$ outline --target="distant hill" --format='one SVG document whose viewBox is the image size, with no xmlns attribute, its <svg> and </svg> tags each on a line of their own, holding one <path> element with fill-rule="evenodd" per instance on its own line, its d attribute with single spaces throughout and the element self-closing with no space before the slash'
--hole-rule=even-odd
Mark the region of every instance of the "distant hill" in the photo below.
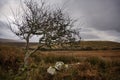
<svg viewBox="0 0 120 80">
<path fill-rule="evenodd" d="M 18 47 L 25 47 L 26 43 L 24 42 L 19 40 L 7 39 L 0 38 L 0 45 L 15 46 Z M 31 46 L 35 46 L 37 44 L 35 43 L 30 43 Z"/>
<path fill-rule="evenodd" d="M 7 42 L 21 42 L 19 40 L 7 39 L 0 38 L 0 42 L 6 43 Z"/>
<path fill-rule="evenodd" d="M 80 44 L 81 48 L 86 49 L 90 50 L 89 49 L 99 50 L 100 48 L 100 50 L 103 49 L 101 50 L 113 49 L 113 50 L 116 49 L 114 50 L 119 49 L 120 51 L 120 43 L 116 42 L 108 41 L 81 41 Z"/>
<path fill-rule="evenodd" d="M 19 47 L 17 46 L 21 47 L 25 46 L 25 42 L 22 42 L 18 40 L 8 39 L 6 39 L 0 38 L 0 45 L 15 46 Z"/>
<path fill-rule="evenodd" d="M 69 50 L 120 50 L 120 43 L 116 42 L 108 41 L 80 41 L 82 42 L 78 43 L 79 46 L 74 48 L 74 49 L 69 48 Z M 18 40 L 6 39 L 4 39 L 0 38 L 0 44 L 3 45 L 13 46 L 20 47 L 25 47 L 25 42 L 22 42 Z M 37 44 L 37 41 L 36 43 L 34 42 L 35 43 L 30 43 L 31 48 L 35 48 Z M 57 50 L 61 50 L 61 48 L 58 47 L 57 46 Z M 62 49 L 67 50 L 64 48 L 62 48 Z"/>
</svg>

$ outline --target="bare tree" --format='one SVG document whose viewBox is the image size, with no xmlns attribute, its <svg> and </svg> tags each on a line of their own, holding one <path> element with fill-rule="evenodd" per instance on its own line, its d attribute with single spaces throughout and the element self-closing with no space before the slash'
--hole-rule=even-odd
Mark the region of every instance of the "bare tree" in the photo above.
<svg viewBox="0 0 120 80">
<path fill-rule="evenodd" d="M 49 15 L 47 20 L 47 24 L 45 24 L 44 29 L 44 33 L 43 40 L 40 40 L 44 43 L 45 43 L 46 46 L 50 48 L 55 45 L 61 45 L 65 43 L 70 43 L 71 41 L 71 43 L 75 42 L 77 37 L 78 37 L 80 41 L 79 30 L 77 30 L 73 29 L 74 25 L 74 23 L 77 21 L 71 18 L 70 17 L 67 13 L 66 15 L 63 10 L 59 8 L 58 9 L 54 9 L 56 10 L 54 11 Z M 75 36 L 76 35 L 78 36 Z"/>
<path fill-rule="evenodd" d="M 28 66 L 28 58 L 40 48 L 44 45 L 51 48 L 54 45 L 59 45 L 65 43 L 72 43 L 76 41 L 76 39 L 78 39 L 80 40 L 79 30 L 76 30 L 73 28 L 76 21 L 76 20 L 73 19 L 60 8 L 55 8 L 53 9 L 43 1 L 42 1 L 39 3 L 32 0 L 28 0 L 30 1 L 25 1 L 25 7 L 22 6 L 23 15 L 16 15 L 22 18 L 18 19 L 18 17 L 14 16 L 14 20 L 10 25 L 12 33 L 13 32 L 18 36 L 21 38 L 26 40 L 26 49 L 24 61 L 24 66 Z M 36 49 L 32 51 L 29 51 L 29 41 L 32 36 L 33 36 L 36 35 L 40 36 L 38 45 Z M 17 26 L 17 30 L 13 28 L 13 24 L 16 28 Z M 76 36 L 77 34 L 77 38 Z"/>
</svg>

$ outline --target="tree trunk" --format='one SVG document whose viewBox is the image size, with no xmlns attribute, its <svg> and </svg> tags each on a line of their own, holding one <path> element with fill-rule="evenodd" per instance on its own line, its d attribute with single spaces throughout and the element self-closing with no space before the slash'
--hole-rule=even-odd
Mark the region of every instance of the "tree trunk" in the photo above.
<svg viewBox="0 0 120 80">
<path fill-rule="evenodd" d="M 28 60 L 30 55 L 29 50 L 29 35 L 30 37 L 29 33 L 28 36 L 26 38 L 26 48 L 24 60 L 24 67 L 27 67 L 28 65 L 28 61 L 30 60 Z"/>
<path fill-rule="evenodd" d="M 30 51 L 29 50 L 29 35 L 26 39 L 26 52 Z"/>
<path fill-rule="evenodd" d="M 29 52 L 26 52 L 24 59 L 24 67 L 28 67 L 29 60 L 30 54 Z"/>
</svg>

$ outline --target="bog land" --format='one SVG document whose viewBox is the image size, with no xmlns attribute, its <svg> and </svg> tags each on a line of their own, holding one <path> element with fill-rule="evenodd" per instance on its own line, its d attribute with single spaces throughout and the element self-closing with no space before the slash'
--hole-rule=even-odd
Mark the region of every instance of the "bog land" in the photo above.
<svg viewBox="0 0 120 80">
<path fill-rule="evenodd" d="M 120 78 L 120 43 L 107 41 L 82 41 L 78 44 L 80 44 L 79 48 L 75 50 L 65 49 L 67 50 L 59 49 L 54 50 L 56 49 L 49 50 L 45 49 L 41 51 L 42 50 L 38 50 L 34 55 L 32 55 L 29 61 L 31 63 L 30 66 L 30 79 L 33 80 L 119 80 Z M 25 78 L 25 73 L 21 74 L 23 75 L 16 76 L 16 75 L 19 71 L 21 66 L 22 66 L 24 57 L 24 50 L 25 44 L 24 42 L 6 41 L 4 40 L 0 42 L 0 80 L 24 80 Z M 72 64 L 74 65 L 66 70 L 58 71 L 57 74 L 51 76 L 46 71 L 49 66 L 53 66 L 57 61 L 62 61 L 66 64 Z M 37 43 L 31 43 L 31 48 L 29 49 L 33 49 L 35 48 Z M 81 64 L 75 65 L 73 64 L 79 63 Z"/>
</svg>

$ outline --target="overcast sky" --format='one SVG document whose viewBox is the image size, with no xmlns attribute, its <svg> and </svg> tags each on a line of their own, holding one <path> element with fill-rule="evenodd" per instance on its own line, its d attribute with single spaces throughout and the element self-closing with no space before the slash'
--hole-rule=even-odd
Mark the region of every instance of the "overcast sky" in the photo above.
<svg viewBox="0 0 120 80">
<path fill-rule="evenodd" d="M 70 15 L 75 18 L 79 19 L 80 24 L 84 24 L 80 26 L 77 27 L 81 27 L 81 35 L 83 40 L 104 40 L 120 42 L 120 0 L 45 0 L 48 1 L 52 4 L 58 5 L 60 6 L 64 6 Z M 6 23 L 7 21 L 5 16 L 13 18 L 12 17 L 12 16 L 10 8 L 14 9 L 12 10 L 17 10 L 19 4 L 19 0 L 0 0 L 0 38 L 14 39 L 18 39 L 18 37 L 13 34 L 8 28 Z M 38 39 L 34 37 L 34 40 L 36 40 Z"/>
</svg>

